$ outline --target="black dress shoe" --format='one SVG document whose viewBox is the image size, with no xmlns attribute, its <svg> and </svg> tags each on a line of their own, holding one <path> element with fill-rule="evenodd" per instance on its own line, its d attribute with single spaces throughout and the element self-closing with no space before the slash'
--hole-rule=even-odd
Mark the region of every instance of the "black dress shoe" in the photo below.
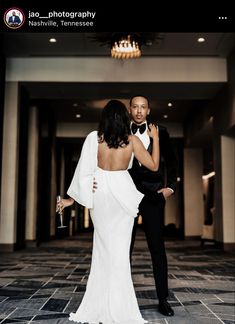
<svg viewBox="0 0 235 324">
<path fill-rule="evenodd" d="M 167 301 L 168 300 L 162 300 L 164 301 L 159 301 L 159 304 L 158 309 L 160 313 L 166 316 L 173 316 L 174 314 L 174 312 L 170 305 Z"/>
</svg>

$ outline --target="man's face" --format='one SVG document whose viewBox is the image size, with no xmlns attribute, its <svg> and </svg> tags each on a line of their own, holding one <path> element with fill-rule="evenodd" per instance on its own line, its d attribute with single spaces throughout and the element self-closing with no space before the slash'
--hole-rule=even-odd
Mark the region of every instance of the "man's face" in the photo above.
<svg viewBox="0 0 235 324">
<path fill-rule="evenodd" d="M 12 13 L 13 16 L 16 16 L 16 12 L 14 10 Z"/>
<path fill-rule="evenodd" d="M 131 107 L 130 105 L 129 112 L 131 116 L 131 117 L 135 123 L 140 124 L 146 121 L 147 116 L 150 112 L 150 110 L 148 106 L 148 101 L 143 97 L 134 97 L 132 100 Z"/>
</svg>

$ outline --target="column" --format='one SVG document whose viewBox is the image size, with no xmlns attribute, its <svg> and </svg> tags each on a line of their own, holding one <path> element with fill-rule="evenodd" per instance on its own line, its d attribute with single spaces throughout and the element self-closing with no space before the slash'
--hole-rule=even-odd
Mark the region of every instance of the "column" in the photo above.
<svg viewBox="0 0 235 324">
<path fill-rule="evenodd" d="M 223 245 L 225 250 L 231 250 L 235 248 L 235 138 L 230 137 L 226 136 L 221 136 L 221 165 L 222 171 L 221 169 L 222 177 L 222 204 L 223 226 Z"/>
<path fill-rule="evenodd" d="M 214 222 L 214 228 L 215 240 L 218 242 L 223 242 L 223 232 L 222 205 L 222 185 L 221 164 L 221 141 L 220 134 L 215 133 L 213 137 L 213 152 L 214 156 L 213 158 L 214 162 L 215 178 L 215 193 L 214 191 L 215 210 L 213 224 Z"/>
<path fill-rule="evenodd" d="M 3 121 L 3 134 L 2 157 L 1 195 L 0 212 L 0 250 L 7 251 L 13 251 L 15 247 L 16 241 L 17 210 L 18 178 L 18 158 L 19 122 L 18 99 L 18 82 L 7 82 L 5 89 L 4 116 Z"/>
<path fill-rule="evenodd" d="M 57 189 L 56 182 L 56 137 L 54 129 L 54 125 L 51 125 L 51 151 L 51 171 L 50 190 L 50 235 L 53 239 L 54 238 L 56 233 L 56 213 L 55 209 L 56 203 L 56 198 L 57 194 L 56 189 Z"/>
<path fill-rule="evenodd" d="M 32 106 L 34 107 L 30 107 L 29 114 L 29 119 L 28 142 L 28 148 L 27 171 L 27 185 L 26 208 L 26 225 L 25 238 L 28 246 L 33 244 L 36 240 L 37 213 L 37 198 L 38 194 L 37 190 L 38 168 L 38 116 L 37 106 Z"/>
<path fill-rule="evenodd" d="M 194 148 L 185 148 L 184 153 L 184 208 L 185 224 L 184 233 L 186 238 L 199 238 L 202 234 L 202 229 L 204 218 L 203 194 L 202 175 L 203 168 L 202 155 L 202 150 Z"/>
<path fill-rule="evenodd" d="M 0 52 L 0 186 L 1 184 L 1 178 L 2 160 L 2 145 L 3 137 L 2 139 L 3 133 L 3 125 L 4 107 L 4 98 L 5 80 L 5 75 L 6 63 L 6 59 L 4 55 Z M 0 48 L 2 44 L 3 46 L 3 36 L 0 36 Z M 0 189 L 1 191 L 1 186 Z"/>
<path fill-rule="evenodd" d="M 62 147 L 61 150 L 61 155 L 60 162 L 61 160 L 60 169 L 60 192 L 59 192 L 62 197 L 65 197 L 65 156 L 64 147 Z"/>
</svg>

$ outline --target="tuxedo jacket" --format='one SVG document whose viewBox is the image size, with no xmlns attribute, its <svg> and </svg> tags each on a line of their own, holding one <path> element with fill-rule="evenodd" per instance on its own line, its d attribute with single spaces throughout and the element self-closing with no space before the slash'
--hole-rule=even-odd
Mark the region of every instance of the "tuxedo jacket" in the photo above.
<svg viewBox="0 0 235 324">
<path fill-rule="evenodd" d="M 10 24 L 20 24 L 21 22 L 20 18 L 17 16 L 14 17 L 14 22 L 13 20 L 13 16 L 10 16 L 8 22 Z"/>
<path fill-rule="evenodd" d="M 129 172 L 138 190 L 144 194 L 150 194 L 156 191 L 165 187 L 169 187 L 175 191 L 176 189 L 177 171 L 178 166 L 177 159 L 174 152 L 167 129 L 164 126 L 158 125 L 159 131 L 160 160 L 159 168 L 158 171 L 152 171 L 143 166 L 139 164 L 138 160 L 134 156 L 132 167 Z M 152 138 L 150 138 L 150 143 L 148 149 L 149 153 L 152 154 Z"/>
</svg>

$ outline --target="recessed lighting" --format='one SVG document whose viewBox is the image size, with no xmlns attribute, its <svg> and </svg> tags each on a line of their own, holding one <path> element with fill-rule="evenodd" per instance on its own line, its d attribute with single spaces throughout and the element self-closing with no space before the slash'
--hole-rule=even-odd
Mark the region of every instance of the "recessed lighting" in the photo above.
<svg viewBox="0 0 235 324">
<path fill-rule="evenodd" d="M 49 41 L 49 42 L 54 43 L 58 41 L 54 38 L 50 38 Z"/>
<path fill-rule="evenodd" d="M 77 107 L 79 105 L 77 103 L 73 103 L 73 107 Z"/>
<path fill-rule="evenodd" d="M 173 106 L 171 102 L 169 102 L 168 105 L 168 107 L 172 107 Z"/>
<path fill-rule="evenodd" d="M 177 177 L 177 182 L 180 182 L 181 180 L 181 178 L 179 177 Z"/>
<path fill-rule="evenodd" d="M 197 42 L 198 41 L 200 43 L 205 42 L 205 38 L 202 37 L 198 38 Z"/>
<path fill-rule="evenodd" d="M 80 114 L 76 114 L 76 118 L 81 118 L 81 115 Z"/>
<path fill-rule="evenodd" d="M 163 115 L 163 116 L 166 120 L 168 117 L 168 115 Z"/>
</svg>

